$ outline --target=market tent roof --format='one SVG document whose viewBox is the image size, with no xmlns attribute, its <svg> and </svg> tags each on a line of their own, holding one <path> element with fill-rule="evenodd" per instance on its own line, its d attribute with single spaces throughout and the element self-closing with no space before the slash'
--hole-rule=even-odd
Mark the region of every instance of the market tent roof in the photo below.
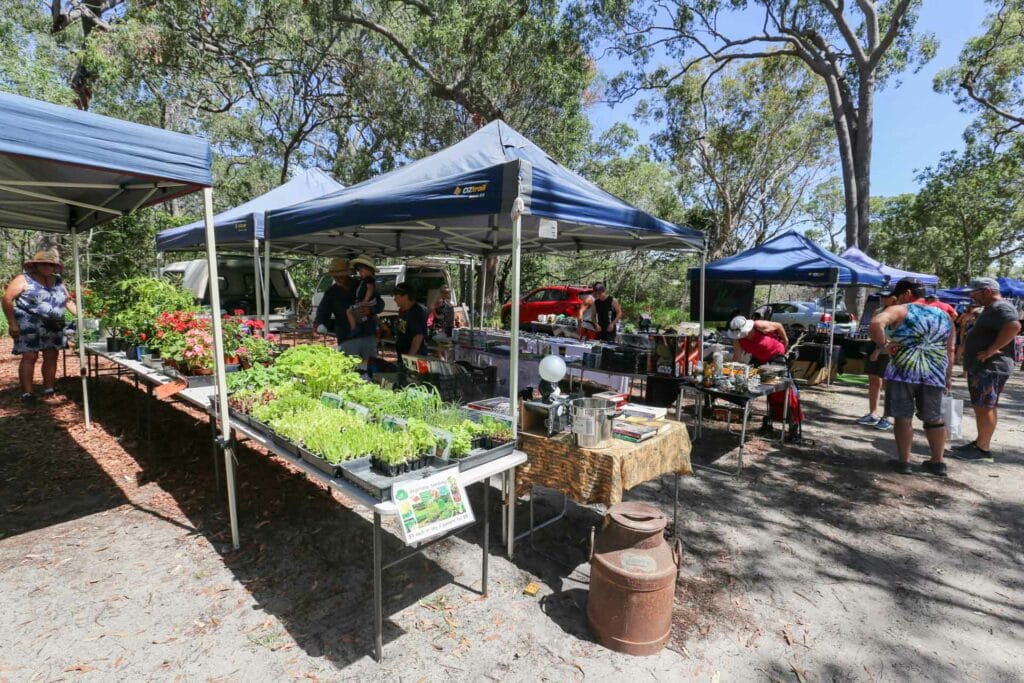
<svg viewBox="0 0 1024 683">
<path fill-rule="evenodd" d="M 702 249 L 704 234 L 663 221 L 621 200 L 568 169 L 502 121 L 494 121 L 453 146 L 388 173 L 315 200 L 269 213 L 265 233 L 276 249 L 328 255 L 353 251 L 404 256 L 458 253 L 489 255 L 511 252 L 511 212 L 517 197 L 523 200 L 523 250 L 559 252 L 589 249 L 679 248 Z M 538 235 L 542 219 L 557 221 L 557 239 L 547 239 Z"/>
<path fill-rule="evenodd" d="M 876 269 L 889 278 L 892 283 L 904 278 L 912 277 L 917 279 L 926 285 L 938 285 L 938 276 L 902 270 L 885 265 L 869 256 L 854 245 L 841 252 L 840 257 L 857 264 L 867 267 Z"/>
<path fill-rule="evenodd" d="M 289 181 L 240 205 L 226 210 L 214 216 L 214 222 L 218 246 L 251 246 L 253 239 L 263 239 L 265 213 L 271 210 L 290 206 L 343 189 L 343 185 L 319 168 L 302 169 Z M 157 252 L 205 248 L 205 227 L 202 219 L 192 223 L 162 231 L 156 237 Z"/>
<path fill-rule="evenodd" d="M 834 255 L 795 231 L 788 231 L 760 245 L 736 255 L 706 264 L 706 278 L 710 280 L 729 280 L 752 281 L 760 283 L 797 283 L 819 285 L 832 285 L 838 278 L 838 284 L 844 286 L 883 286 L 888 278 L 874 268 L 861 265 Z M 690 268 L 689 279 L 698 279 L 701 271 L 697 268 Z"/>
<path fill-rule="evenodd" d="M 0 93 L 0 227 L 59 232 L 86 229 L 114 217 L 212 185 L 211 167 L 212 155 L 208 141 L 202 139 L 5 93 Z"/>
<path fill-rule="evenodd" d="M 1000 285 L 1001 295 L 1005 297 L 1024 298 L 1024 281 L 1022 281 L 1006 277 L 998 277 L 997 280 Z"/>
<path fill-rule="evenodd" d="M 965 303 L 970 301 L 970 296 L 965 288 L 954 288 L 950 289 L 938 289 L 934 291 L 934 295 L 941 301 L 951 304 Z"/>
</svg>

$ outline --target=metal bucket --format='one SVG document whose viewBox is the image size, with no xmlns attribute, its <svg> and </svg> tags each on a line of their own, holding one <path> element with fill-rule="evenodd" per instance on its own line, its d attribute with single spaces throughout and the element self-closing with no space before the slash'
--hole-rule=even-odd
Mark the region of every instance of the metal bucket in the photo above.
<svg viewBox="0 0 1024 683">
<path fill-rule="evenodd" d="M 604 445 L 613 438 L 613 421 L 617 414 L 616 405 L 613 401 L 601 398 L 583 398 L 573 400 L 570 405 L 572 421 L 572 429 L 577 447 L 598 447 Z"/>
</svg>

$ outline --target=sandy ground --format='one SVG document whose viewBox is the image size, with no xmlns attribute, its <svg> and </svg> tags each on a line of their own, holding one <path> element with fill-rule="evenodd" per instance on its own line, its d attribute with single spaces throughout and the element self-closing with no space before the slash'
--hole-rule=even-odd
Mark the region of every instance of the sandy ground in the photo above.
<svg viewBox="0 0 1024 683">
<path fill-rule="evenodd" d="M 890 475 L 884 463 L 893 451 L 891 435 L 851 423 L 866 407 L 861 387 L 805 392 L 812 446 L 784 448 L 755 439 L 748 448 L 748 468 L 740 478 L 703 473 L 682 483 L 680 529 L 685 549 L 670 646 L 656 657 L 634 658 L 609 652 L 590 640 L 585 619 L 588 536 L 600 513 L 572 506 L 570 520 L 539 533 L 535 545 L 521 544 L 512 563 L 492 544 L 490 596 L 481 598 L 479 588 L 480 539 L 475 530 L 385 574 L 385 661 L 372 660 L 369 523 L 337 497 L 275 459 L 243 447 L 239 455 L 242 550 L 231 551 L 222 492 L 215 489 L 208 425 L 199 415 L 166 403 L 155 405 L 152 442 L 140 438 L 142 395 L 129 382 L 103 379 L 95 400 L 96 428 L 83 429 L 78 381 L 61 381 L 62 396 L 32 409 L 21 407 L 15 380 L 16 362 L 6 340 L 0 347 L 0 642 L 0 680 L 421 680 L 890 681 L 1024 681 L 1024 456 L 1021 452 L 1023 381 L 1016 376 L 1007 391 L 995 465 L 950 463 L 950 478 Z M 736 440 L 719 423 L 694 451 L 698 460 L 734 465 Z M 669 481 L 649 483 L 630 492 L 627 499 L 652 501 L 672 513 Z M 536 598 L 522 594 L 531 579 L 543 584 Z M 390 537 L 385 549 L 398 553 L 401 544 Z M 914 452 L 926 452 L 921 434 Z"/>
</svg>

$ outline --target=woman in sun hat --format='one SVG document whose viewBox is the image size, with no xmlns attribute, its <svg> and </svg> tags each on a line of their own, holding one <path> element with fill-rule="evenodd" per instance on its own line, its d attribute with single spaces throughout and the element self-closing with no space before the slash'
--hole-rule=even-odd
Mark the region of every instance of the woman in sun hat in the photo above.
<svg viewBox="0 0 1024 683">
<path fill-rule="evenodd" d="M 62 281 L 63 266 L 56 248 L 46 247 L 37 251 L 34 256 L 23 263 L 23 273 L 17 276 L 8 284 L 3 299 L 3 309 L 7 319 L 11 336 L 14 340 L 13 353 L 21 356 L 19 375 L 23 401 L 30 403 L 35 401 L 33 390 L 33 377 L 38 354 L 42 351 L 43 396 L 52 396 L 54 392 L 58 351 L 66 346 L 64 312 L 78 313 L 75 304 Z"/>
</svg>

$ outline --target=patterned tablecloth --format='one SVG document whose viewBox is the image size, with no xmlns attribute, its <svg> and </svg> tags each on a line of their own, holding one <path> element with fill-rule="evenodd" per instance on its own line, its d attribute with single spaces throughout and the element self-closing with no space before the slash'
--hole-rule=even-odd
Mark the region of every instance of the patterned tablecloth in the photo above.
<svg viewBox="0 0 1024 683">
<path fill-rule="evenodd" d="M 691 444 L 685 424 L 669 421 L 669 428 L 663 433 L 642 443 L 632 443 L 614 438 L 607 447 L 590 449 L 575 447 L 571 434 L 562 434 L 552 438 L 520 432 L 520 449 L 528 454 L 528 461 L 516 469 L 517 493 L 521 495 L 527 493 L 533 484 L 560 491 L 579 504 L 600 504 L 611 505 L 621 502 L 623 492 L 643 483 L 667 474 L 692 474 L 690 458 Z"/>
</svg>

